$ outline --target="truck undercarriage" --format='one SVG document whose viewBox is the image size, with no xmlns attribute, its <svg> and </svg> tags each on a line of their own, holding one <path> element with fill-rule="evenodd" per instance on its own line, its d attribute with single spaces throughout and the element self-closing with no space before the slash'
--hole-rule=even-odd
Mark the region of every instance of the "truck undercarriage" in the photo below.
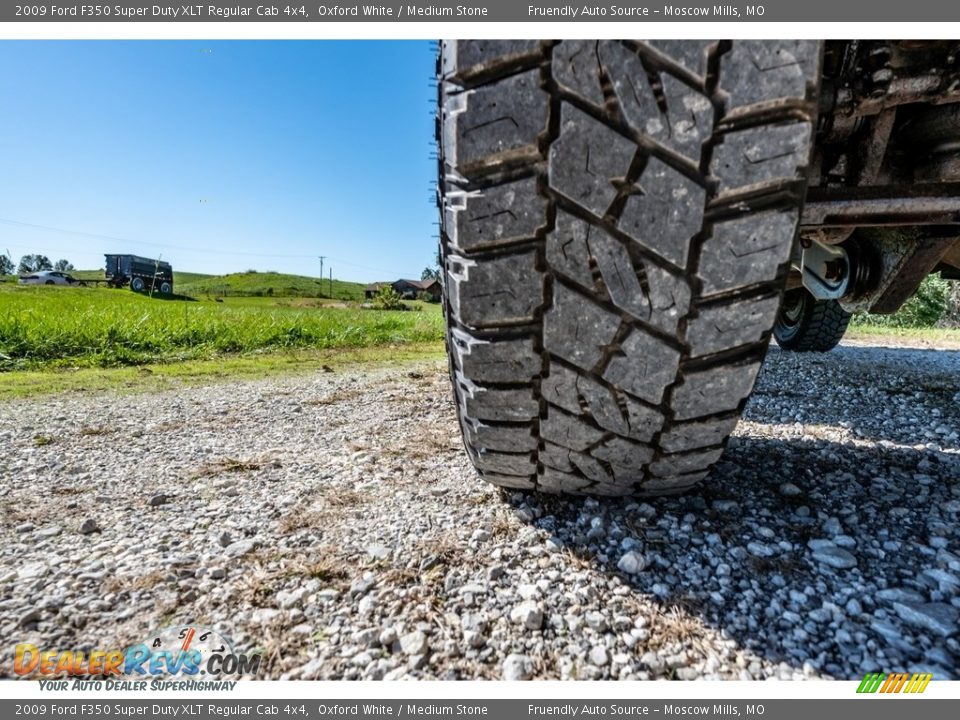
<svg viewBox="0 0 960 720">
<path fill-rule="evenodd" d="M 907 41 L 836 41 L 825 43 L 817 129 L 806 203 L 801 218 L 800 239 L 787 289 L 803 286 L 818 300 L 837 300 L 846 311 L 894 313 L 916 290 L 923 278 L 936 271 L 948 279 L 960 279 L 960 56 L 957 42 Z"/>
</svg>

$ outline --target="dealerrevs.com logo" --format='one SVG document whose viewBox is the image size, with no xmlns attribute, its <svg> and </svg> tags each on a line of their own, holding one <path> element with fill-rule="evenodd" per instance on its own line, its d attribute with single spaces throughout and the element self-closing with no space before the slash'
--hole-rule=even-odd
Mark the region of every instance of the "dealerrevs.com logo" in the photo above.
<svg viewBox="0 0 960 720">
<path fill-rule="evenodd" d="M 98 678 L 195 678 L 202 675 L 217 680 L 247 676 L 255 676 L 259 669 L 261 658 L 259 653 L 236 653 L 228 636 L 215 630 L 195 625 L 167 627 L 124 649 L 99 649 L 86 651 L 42 649 L 26 642 L 15 647 L 14 672 L 20 677 L 93 679 Z M 131 689 L 142 689 L 141 682 Z"/>
<path fill-rule="evenodd" d="M 903 673 L 867 673 L 858 687 L 856 692 L 869 694 L 876 693 L 890 694 L 899 693 L 914 694 L 923 693 L 933 676 L 928 673 L 915 673 L 911 674 Z"/>
</svg>

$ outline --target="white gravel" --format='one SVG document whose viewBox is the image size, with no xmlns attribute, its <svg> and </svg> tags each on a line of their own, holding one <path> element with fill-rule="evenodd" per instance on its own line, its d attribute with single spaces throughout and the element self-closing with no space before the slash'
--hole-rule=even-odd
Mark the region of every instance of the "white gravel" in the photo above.
<svg viewBox="0 0 960 720">
<path fill-rule="evenodd" d="M 155 394 L 97 397 L 82 394 L 0 405 L 0 636 L 0 673 L 11 674 L 14 641 L 67 650 L 128 644 L 169 623 L 198 622 L 221 629 L 242 649 L 264 648 L 267 676 L 290 678 L 861 678 L 866 671 L 927 670 L 939 678 L 955 677 L 960 663 L 960 352 L 875 348 L 857 344 L 822 357 L 772 351 L 748 410 L 717 469 L 702 489 L 682 497 L 654 500 L 561 499 L 502 493 L 477 481 L 462 450 L 444 369 L 440 362 L 216 385 Z"/>
</svg>

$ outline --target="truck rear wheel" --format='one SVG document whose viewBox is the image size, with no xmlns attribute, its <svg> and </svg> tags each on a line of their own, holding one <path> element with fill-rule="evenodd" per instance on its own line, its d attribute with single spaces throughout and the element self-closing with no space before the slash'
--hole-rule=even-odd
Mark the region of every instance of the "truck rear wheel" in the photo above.
<svg viewBox="0 0 960 720">
<path fill-rule="evenodd" d="M 700 481 L 720 456 L 754 384 L 777 312 L 806 185 L 821 48 L 817 42 L 579 41 L 552 43 L 533 41 L 443 42 L 440 60 L 440 181 L 445 307 L 451 376 L 466 449 L 483 479 L 504 487 L 559 493 L 620 495 L 677 493 Z"/>
<path fill-rule="evenodd" d="M 131 289 L 136 292 L 143 292 L 145 288 L 145 283 L 143 279 L 138 277 L 136 277 L 131 280 L 130 285 Z"/>
<path fill-rule="evenodd" d="M 774 328 L 774 336 L 779 346 L 784 350 L 826 352 L 832 349 L 841 341 L 852 315 L 845 311 L 836 300 L 818 300 L 804 288 L 796 288 L 786 292 Z"/>
</svg>

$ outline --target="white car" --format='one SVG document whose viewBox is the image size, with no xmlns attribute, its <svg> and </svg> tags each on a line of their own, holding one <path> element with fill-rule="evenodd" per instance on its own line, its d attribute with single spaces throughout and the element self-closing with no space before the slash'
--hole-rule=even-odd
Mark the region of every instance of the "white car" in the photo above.
<svg viewBox="0 0 960 720">
<path fill-rule="evenodd" d="M 45 271 L 47 270 L 20 276 L 19 283 L 26 285 L 86 285 L 83 281 L 79 280 L 64 272 L 56 271 Z"/>
</svg>

